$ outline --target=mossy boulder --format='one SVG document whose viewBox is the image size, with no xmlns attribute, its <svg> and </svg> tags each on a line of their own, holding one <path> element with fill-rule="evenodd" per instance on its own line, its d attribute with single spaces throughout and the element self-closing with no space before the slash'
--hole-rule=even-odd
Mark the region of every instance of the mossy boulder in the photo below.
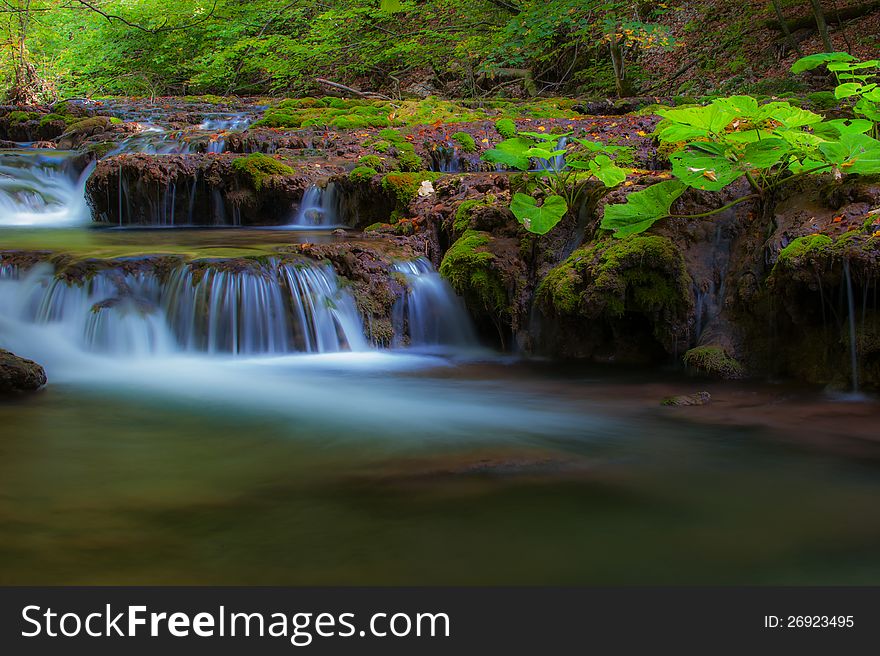
<svg viewBox="0 0 880 656">
<path fill-rule="evenodd" d="M 420 189 L 425 181 L 432 182 L 437 180 L 442 174 L 434 172 L 420 171 L 422 172 L 394 172 L 386 174 L 382 180 L 382 188 L 395 199 L 399 208 L 406 208 L 418 195 Z"/>
<path fill-rule="evenodd" d="M 487 248 L 492 240 L 492 236 L 484 232 L 468 230 L 448 249 L 441 263 L 440 273 L 465 300 L 469 307 L 486 311 L 494 316 L 508 311 L 509 301 L 507 290 L 495 265 L 496 256 Z"/>
<path fill-rule="evenodd" d="M 378 173 L 375 168 L 368 166 L 362 166 L 355 167 L 349 174 L 349 180 L 356 182 L 369 183 Z"/>
<path fill-rule="evenodd" d="M 455 143 L 457 143 L 462 152 L 469 153 L 474 153 L 478 150 L 473 136 L 466 132 L 460 131 L 453 134 L 451 138 Z"/>
<path fill-rule="evenodd" d="M 613 355 L 626 344 L 640 349 L 652 341 L 661 348 L 651 349 L 656 357 L 660 351 L 671 354 L 685 342 L 694 307 L 693 284 L 681 252 L 669 238 L 651 235 L 636 235 L 621 239 L 600 241 L 578 249 L 560 265 L 552 269 L 539 284 L 536 294 L 537 304 L 544 314 L 557 320 L 566 339 L 570 338 L 574 356 L 590 357 L 603 348 Z M 563 340 L 560 344 L 564 352 L 569 350 Z M 648 357 L 647 350 L 640 354 Z"/>
<path fill-rule="evenodd" d="M 730 356 L 724 348 L 719 346 L 701 346 L 688 350 L 683 357 L 684 364 L 690 369 L 697 372 L 724 379 L 739 379 L 744 377 L 744 370 L 742 366 L 737 360 Z"/>
<path fill-rule="evenodd" d="M 237 158 L 232 164 L 233 169 L 249 177 L 255 189 L 259 192 L 275 176 L 292 176 L 295 172 L 293 168 L 270 156 L 260 153 L 253 153 L 244 157 Z"/>
</svg>

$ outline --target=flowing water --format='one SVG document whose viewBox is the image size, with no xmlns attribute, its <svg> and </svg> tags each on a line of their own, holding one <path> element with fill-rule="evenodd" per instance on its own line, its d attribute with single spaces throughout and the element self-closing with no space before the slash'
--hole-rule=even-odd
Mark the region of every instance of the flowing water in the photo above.
<svg viewBox="0 0 880 656">
<path fill-rule="evenodd" d="M 323 187 L 314 184 L 309 186 L 304 193 L 302 200 L 291 224 L 292 227 L 319 228 L 336 228 L 342 225 L 339 215 L 340 200 L 335 186 L 332 182 Z"/>
<path fill-rule="evenodd" d="M 81 189 L 87 174 L 72 153 L 23 148 L 0 152 L 0 249 L 74 249 L 96 259 L 113 257 L 123 264 L 74 279 L 59 278 L 48 263 L 24 268 L 0 260 L 0 346 L 44 364 L 51 384 L 33 397 L 0 400 L 0 584 L 499 584 L 880 583 L 880 535 L 876 433 L 880 410 L 872 399 L 840 404 L 810 390 L 698 382 L 671 373 L 604 369 L 520 359 L 481 350 L 462 304 L 426 259 L 396 264 L 407 291 L 394 305 L 392 348 L 372 345 L 350 290 L 328 266 L 264 256 L 277 244 L 338 239 L 325 229 L 340 222 L 332 187 L 310 189 L 293 224 L 316 231 L 90 229 Z M 152 152 L 184 152 L 188 141 L 153 112 L 134 119 L 155 125 L 121 147 Z M 714 401 L 703 408 L 662 408 L 660 398 L 694 391 L 708 384 Z M 196 131 L 218 133 L 246 126 L 246 116 L 208 116 Z M 154 266 L 143 254 L 199 255 L 197 262 Z M 259 254 L 247 265 L 221 260 Z"/>
</svg>

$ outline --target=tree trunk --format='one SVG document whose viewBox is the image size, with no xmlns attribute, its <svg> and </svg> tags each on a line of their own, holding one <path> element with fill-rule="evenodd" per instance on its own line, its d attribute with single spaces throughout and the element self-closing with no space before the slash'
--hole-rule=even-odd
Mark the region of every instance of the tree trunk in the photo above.
<svg viewBox="0 0 880 656">
<path fill-rule="evenodd" d="M 617 39 L 616 35 L 612 34 L 609 46 L 615 80 L 616 91 L 619 98 L 623 98 L 631 95 L 631 91 L 628 82 L 625 77 L 625 67 L 624 54 L 621 46 Z"/>
<path fill-rule="evenodd" d="M 780 24 L 789 44 L 799 57 L 803 57 L 803 53 L 799 46 L 798 42 L 794 39 L 785 19 L 780 5 L 778 0 L 771 0 L 774 9 Z"/>
<path fill-rule="evenodd" d="M 834 47 L 829 36 L 827 24 L 824 15 L 821 5 L 820 0 L 810 0 L 811 6 L 819 33 L 822 39 L 825 52 L 834 52 Z"/>
</svg>

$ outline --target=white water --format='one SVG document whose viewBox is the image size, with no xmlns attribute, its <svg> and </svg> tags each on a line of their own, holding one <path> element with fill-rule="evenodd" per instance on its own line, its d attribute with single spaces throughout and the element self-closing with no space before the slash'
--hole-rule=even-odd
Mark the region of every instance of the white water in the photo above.
<svg viewBox="0 0 880 656">
<path fill-rule="evenodd" d="M 81 285 L 56 277 L 50 265 L 38 265 L 22 276 L 8 266 L 0 271 L 0 310 L 3 316 L 18 324 L 17 330 L 27 331 L 34 326 L 53 327 L 56 340 L 75 350 L 133 358 L 178 353 L 244 354 L 251 355 L 367 349 L 360 318 L 350 293 L 338 287 L 335 273 L 327 266 L 272 263 L 237 272 L 211 267 L 201 270 L 184 264 L 170 272 L 164 282 L 154 273 L 130 273 L 116 269 L 97 272 Z M 14 328 L 6 329 L 3 336 L 15 342 Z"/>
<path fill-rule="evenodd" d="M 477 343 L 475 332 L 462 300 L 455 294 L 451 287 L 435 270 L 427 259 L 420 258 L 412 261 L 398 263 L 394 268 L 405 276 L 409 287 L 405 296 L 396 302 L 393 311 L 395 346 L 402 346 L 407 343 L 412 346 L 438 346 L 475 347 Z"/>
<path fill-rule="evenodd" d="M 76 156 L 75 152 L 34 149 L 0 151 L 0 227 L 16 226 L 37 227 L 60 227 L 88 223 L 89 211 L 84 198 L 85 181 L 95 165 L 90 165 L 83 171 L 77 170 L 73 161 Z"/>
<path fill-rule="evenodd" d="M 313 184 L 307 188 L 291 225 L 297 227 L 310 227 L 331 228 L 340 227 L 338 212 L 339 200 L 334 183 L 328 183 L 325 188 Z"/>
</svg>

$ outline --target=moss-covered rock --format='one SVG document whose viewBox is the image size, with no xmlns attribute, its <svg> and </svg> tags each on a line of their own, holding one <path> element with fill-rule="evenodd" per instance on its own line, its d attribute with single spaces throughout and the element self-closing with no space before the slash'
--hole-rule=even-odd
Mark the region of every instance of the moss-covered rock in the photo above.
<svg viewBox="0 0 880 656">
<path fill-rule="evenodd" d="M 375 168 L 361 165 L 355 168 L 349 174 L 349 180 L 358 183 L 369 183 L 378 173 Z"/>
<path fill-rule="evenodd" d="M 460 131 L 452 135 L 451 139 L 458 144 L 462 152 L 469 153 L 473 153 L 477 151 L 476 143 L 473 137 L 466 132 Z"/>
<path fill-rule="evenodd" d="M 508 293 L 497 270 L 493 265 L 496 256 L 487 249 L 492 238 L 488 233 L 468 230 L 447 251 L 441 263 L 440 274 L 447 279 L 455 290 L 464 297 L 469 306 L 479 307 L 494 314 L 505 313 L 509 304 Z"/>
<path fill-rule="evenodd" d="M 420 171 L 422 172 L 394 172 L 386 174 L 382 180 L 382 188 L 389 194 L 394 197 L 400 208 L 405 208 L 415 199 L 423 182 L 428 181 L 432 182 L 437 180 L 442 174 L 434 172 Z"/>
<path fill-rule="evenodd" d="M 698 372 L 725 379 L 741 379 L 744 375 L 744 370 L 741 364 L 727 353 L 723 347 L 717 346 L 699 346 L 686 352 L 683 359 L 684 364 L 689 368 Z"/>
<path fill-rule="evenodd" d="M 584 356 L 597 345 L 613 349 L 615 345 L 607 342 L 627 332 L 631 338 L 638 334 L 637 326 L 643 327 L 667 353 L 673 353 L 686 335 L 693 309 L 692 281 L 687 271 L 682 254 L 669 238 L 651 235 L 635 235 L 623 239 L 601 241 L 577 250 L 561 264 L 550 271 L 541 282 L 536 293 L 537 303 L 544 313 L 570 325 L 573 330 L 579 330 L 594 343 L 577 348 Z M 578 342 L 575 334 L 571 342 Z"/>
<path fill-rule="evenodd" d="M 294 175 L 294 169 L 272 157 L 259 153 L 253 153 L 249 155 L 235 159 L 232 165 L 234 170 L 244 174 L 249 177 L 254 187 L 258 191 L 262 190 L 265 183 L 275 176 Z"/>
</svg>

